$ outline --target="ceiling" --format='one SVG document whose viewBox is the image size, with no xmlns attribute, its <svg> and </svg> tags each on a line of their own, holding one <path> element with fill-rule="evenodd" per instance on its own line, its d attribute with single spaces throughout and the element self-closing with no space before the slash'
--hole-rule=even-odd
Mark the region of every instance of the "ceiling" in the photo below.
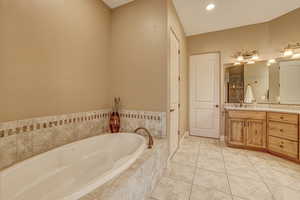
<svg viewBox="0 0 300 200">
<path fill-rule="evenodd" d="M 300 7 L 300 0 L 173 0 L 173 1 L 186 33 L 187 36 L 216 31 L 264 22 L 269 21 Z M 210 2 L 214 2 L 217 7 L 211 11 L 206 11 L 206 7 Z"/>
<path fill-rule="evenodd" d="M 112 9 L 126 4 L 135 0 L 104 0 L 102 1 L 106 3 L 106 5 L 108 5 L 111 9 L 112 7 Z"/>
</svg>

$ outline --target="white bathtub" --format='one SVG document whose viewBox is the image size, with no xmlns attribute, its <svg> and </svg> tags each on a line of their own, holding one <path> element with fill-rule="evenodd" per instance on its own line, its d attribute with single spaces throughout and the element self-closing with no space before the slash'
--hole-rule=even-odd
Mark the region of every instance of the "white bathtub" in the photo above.
<svg viewBox="0 0 300 200">
<path fill-rule="evenodd" d="M 45 153 L 39 155 L 24 161 L 0 172 L 0 200 L 76 200 L 112 179 L 128 168 L 142 153 L 146 147 L 145 139 L 137 134 L 123 133 L 118 134 L 109 134 L 93 137 L 63 146 Z"/>
</svg>

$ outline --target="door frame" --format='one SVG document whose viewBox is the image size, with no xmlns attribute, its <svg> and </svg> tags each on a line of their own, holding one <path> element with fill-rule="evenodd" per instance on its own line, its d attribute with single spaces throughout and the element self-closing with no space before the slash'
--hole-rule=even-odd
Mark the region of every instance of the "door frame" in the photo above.
<svg viewBox="0 0 300 200">
<path fill-rule="evenodd" d="M 222 108 L 223 105 L 221 105 L 222 99 L 224 99 L 223 95 L 222 94 L 222 83 L 224 82 L 223 78 L 224 70 L 222 60 L 222 56 L 221 51 L 204 51 L 206 52 L 197 53 L 193 53 L 189 54 L 188 63 L 188 106 L 188 123 L 189 131 L 190 129 L 190 114 L 191 110 L 190 101 L 190 57 L 193 56 L 209 54 L 218 54 L 219 56 L 219 99 L 219 114 L 220 118 L 219 123 L 219 137 L 220 141 L 223 137 L 223 141 L 224 139 L 225 132 L 224 130 L 224 135 L 221 134 L 223 129 L 225 130 L 225 129 L 225 125 L 223 122 L 225 118 L 226 117 L 221 114 L 223 113 Z M 189 132 L 189 136 L 194 137 L 211 138 L 202 136 L 191 135 L 191 131 L 190 131 Z"/>
<path fill-rule="evenodd" d="M 175 37 L 178 43 L 179 50 L 180 52 L 182 51 L 181 42 L 180 38 L 178 37 L 176 31 L 171 27 L 173 26 L 169 26 L 168 33 L 168 76 L 167 80 L 168 90 L 167 112 L 167 118 L 170 119 L 166 121 L 170 122 L 167 124 L 168 130 L 168 138 L 170 142 L 171 132 L 170 134 L 171 126 L 170 112 L 171 94 L 171 83 L 170 85 L 171 77 L 171 61 L 170 63 L 171 57 L 171 53 L 170 55 L 171 47 L 171 35 L 172 33 Z M 180 106 L 178 106 L 178 131 L 177 136 L 178 138 L 177 148 L 173 154 L 170 154 L 173 152 L 169 152 L 169 159 L 170 159 L 175 155 L 179 148 L 180 142 L 180 136 L 178 133 L 180 133 L 180 128 L 181 110 L 181 86 L 181 82 L 178 78 L 178 103 Z M 178 73 L 179 77 L 177 78 L 181 77 L 181 52 L 178 57 Z M 170 144 L 169 146 L 169 151 L 170 149 Z"/>
</svg>

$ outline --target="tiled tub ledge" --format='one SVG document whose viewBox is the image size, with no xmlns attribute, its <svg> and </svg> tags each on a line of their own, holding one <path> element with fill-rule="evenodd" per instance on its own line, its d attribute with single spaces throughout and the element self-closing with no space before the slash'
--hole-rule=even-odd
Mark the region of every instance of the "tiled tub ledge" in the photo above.
<svg viewBox="0 0 300 200">
<path fill-rule="evenodd" d="M 168 148 L 167 139 L 165 139 L 154 137 L 155 146 L 151 149 L 146 149 L 139 159 L 137 159 L 133 165 L 117 177 L 115 178 L 81 198 L 79 200 L 146 200 L 153 190 L 158 180 L 162 175 L 167 166 Z"/>
</svg>

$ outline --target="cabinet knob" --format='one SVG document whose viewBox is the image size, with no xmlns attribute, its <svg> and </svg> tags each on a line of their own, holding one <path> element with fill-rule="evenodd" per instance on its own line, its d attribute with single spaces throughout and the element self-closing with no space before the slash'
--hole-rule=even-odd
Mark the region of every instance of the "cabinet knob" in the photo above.
<svg viewBox="0 0 300 200">
<path fill-rule="evenodd" d="M 283 132 L 285 130 L 281 129 L 280 128 L 280 132 Z"/>
<path fill-rule="evenodd" d="M 282 120 L 285 118 L 282 116 L 279 118 Z"/>
<path fill-rule="evenodd" d="M 285 147 L 281 144 L 280 147 L 281 148 Z"/>
</svg>

